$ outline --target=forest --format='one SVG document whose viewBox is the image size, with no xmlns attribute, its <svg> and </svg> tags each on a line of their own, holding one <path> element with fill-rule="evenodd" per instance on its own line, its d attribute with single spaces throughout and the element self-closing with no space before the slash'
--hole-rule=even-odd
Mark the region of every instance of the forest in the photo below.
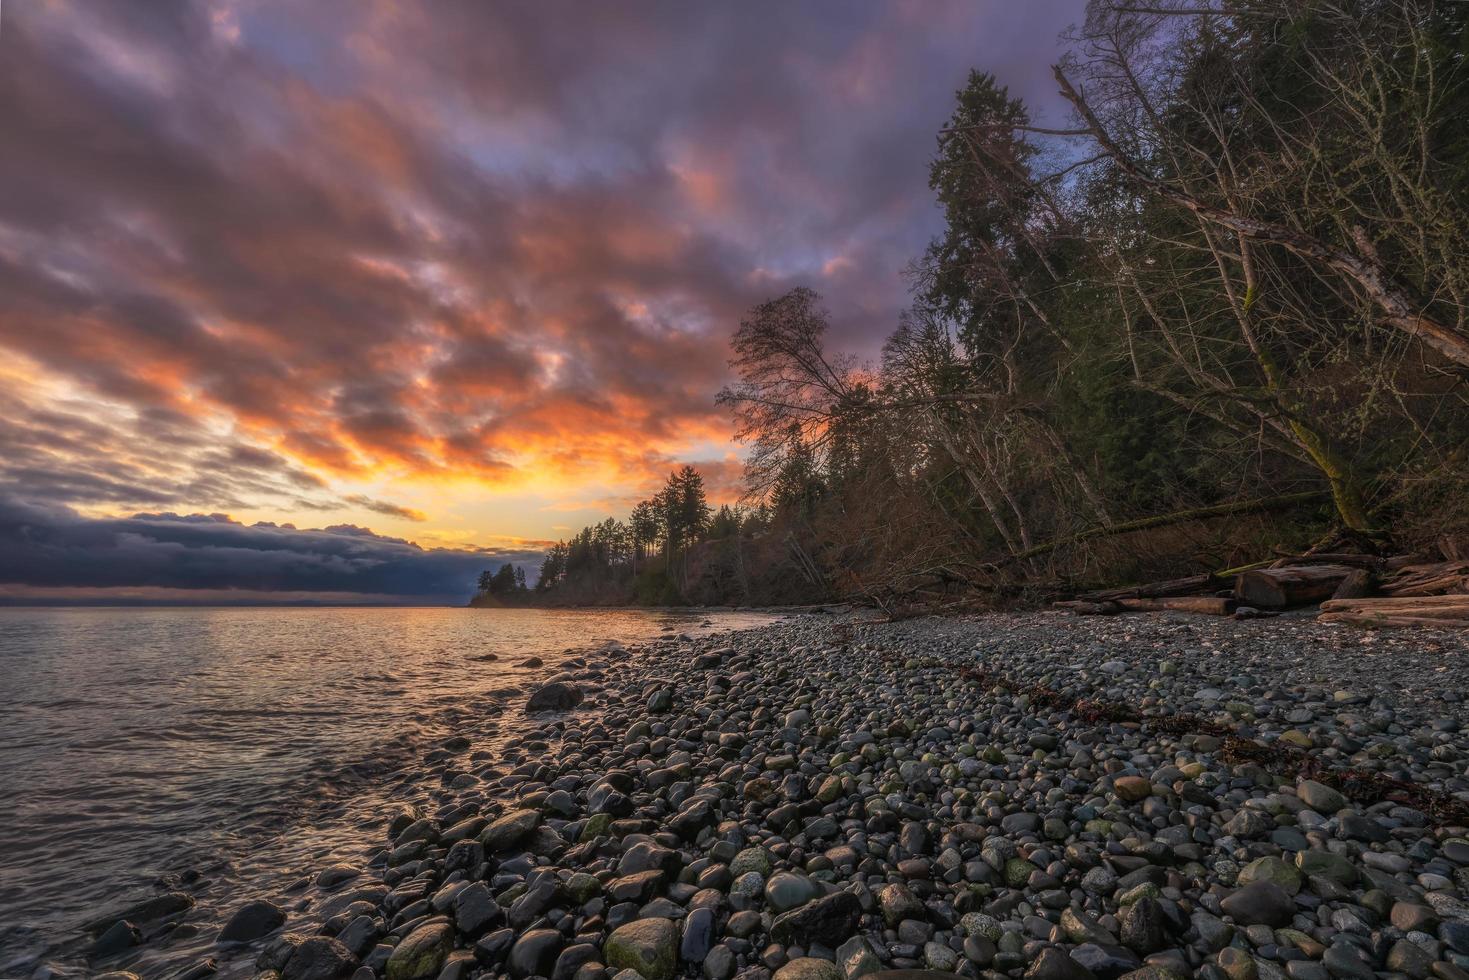
<svg viewBox="0 0 1469 980">
<path fill-rule="evenodd" d="M 833 325 L 818 293 L 800 287 L 750 309 L 731 339 L 733 383 L 720 394 L 748 451 L 746 504 L 710 511 L 698 473 L 686 466 L 625 522 L 611 519 L 552 549 L 533 588 L 509 582 L 501 594 L 562 603 L 767 604 L 862 598 L 885 604 L 968 596 L 1007 601 L 1094 586 L 1225 569 L 1313 547 L 1469 559 L 1469 169 L 1469 4 L 1420 0 L 1234 0 L 1221 4 L 1094 0 L 1053 75 L 1072 117 L 1063 125 L 1043 125 L 989 73 L 973 71 L 937 136 L 929 183 L 944 217 L 943 231 L 907 270 L 912 302 L 871 364 L 832 346 Z"/>
</svg>

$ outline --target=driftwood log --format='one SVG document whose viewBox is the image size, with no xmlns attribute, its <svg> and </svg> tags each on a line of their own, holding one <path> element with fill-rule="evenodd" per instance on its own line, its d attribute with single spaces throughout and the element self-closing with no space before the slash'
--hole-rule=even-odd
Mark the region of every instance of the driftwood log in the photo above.
<svg viewBox="0 0 1469 980">
<path fill-rule="evenodd" d="M 1198 596 L 1150 598 L 1124 598 L 1115 601 L 1125 609 L 1133 611 L 1181 611 L 1212 615 L 1227 616 L 1235 611 L 1237 604 L 1234 599 L 1226 597 Z"/>
<path fill-rule="evenodd" d="M 1053 607 L 1070 611 L 1075 615 L 1081 616 L 1088 615 L 1114 615 L 1125 611 L 1123 607 L 1113 600 L 1097 601 L 1091 601 L 1078 599 L 1054 602 Z"/>
<path fill-rule="evenodd" d="M 1236 578 L 1234 595 L 1240 604 L 1265 609 L 1282 609 L 1314 603 L 1331 597 L 1341 583 L 1353 570 L 1350 566 L 1336 564 L 1322 565 L 1299 565 L 1280 568 L 1262 568 L 1243 572 Z"/>
<path fill-rule="evenodd" d="M 1331 598 L 1335 600 L 1357 599 L 1371 596 L 1375 590 L 1375 577 L 1372 571 L 1366 568 L 1357 568 L 1348 574 L 1338 585 Z"/>
<path fill-rule="evenodd" d="M 1430 626 L 1442 628 L 1469 628 L 1469 595 L 1438 595 L 1440 596 L 1390 597 L 1330 600 L 1322 604 L 1322 611 L 1317 620 L 1323 622 L 1338 622 L 1364 626 Z"/>
<path fill-rule="evenodd" d="M 1069 610 L 1075 615 L 1111 615 L 1132 611 L 1175 611 L 1224 616 L 1234 613 L 1237 604 L 1234 599 L 1227 597 L 1199 596 L 1177 596 L 1153 598 L 1127 597 L 1097 601 L 1082 599 L 1053 602 L 1053 608 Z"/>
<path fill-rule="evenodd" d="M 1178 596 L 1190 596 L 1222 587 L 1225 583 L 1213 574 L 1206 573 L 1174 579 L 1083 593 L 1077 596 L 1080 601 L 1103 602 L 1125 599 L 1142 599 Z"/>
<path fill-rule="evenodd" d="M 1391 577 L 1383 581 L 1380 591 L 1386 596 L 1426 596 L 1444 594 L 1469 594 L 1469 561 L 1449 561 L 1436 563 L 1404 565 L 1398 568 Z"/>
</svg>

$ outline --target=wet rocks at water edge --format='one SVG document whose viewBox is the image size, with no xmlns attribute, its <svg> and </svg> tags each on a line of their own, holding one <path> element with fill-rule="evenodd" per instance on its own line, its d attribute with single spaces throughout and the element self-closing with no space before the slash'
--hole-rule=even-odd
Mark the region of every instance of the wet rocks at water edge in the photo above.
<svg viewBox="0 0 1469 980">
<path fill-rule="evenodd" d="M 533 712 L 555 710 L 565 710 L 579 705 L 584 697 L 580 689 L 572 684 L 564 682 L 551 682 L 542 686 L 531 695 L 526 704 L 526 712 Z"/>
<path fill-rule="evenodd" d="M 593 692 L 574 704 L 537 702 L 525 753 L 463 786 L 448 777 L 396 818 L 353 878 L 332 876 L 252 947 L 267 980 L 311 977 L 596 980 L 853 980 L 890 973 L 1079 980 L 1340 980 L 1381 976 L 1469 980 L 1469 831 L 1407 796 L 1372 800 L 1332 774 L 1353 769 L 1469 800 L 1465 694 L 1445 665 L 1469 666 L 1463 641 L 1439 636 L 1432 651 L 1386 636 L 1365 637 L 1287 618 L 1223 623 L 1167 618 L 1103 622 L 1031 616 L 853 626 L 816 616 L 707 640 L 674 635 L 604 663 Z M 1310 770 L 1296 773 L 1273 763 L 1283 746 L 1308 747 Z M 1099 704 L 1128 704 L 1143 721 L 1112 722 Z M 260 931 L 274 917 L 240 908 L 241 930 Z"/>
<path fill-rule="evenodd" d="M 267 935 L 282 925 L 286 919 L 285 910 L 271 901 L 257 900 L 245 904 L 232 915 L 221 930 L 218 937 L 220 943 L 250 942 Z"/>
</svg>

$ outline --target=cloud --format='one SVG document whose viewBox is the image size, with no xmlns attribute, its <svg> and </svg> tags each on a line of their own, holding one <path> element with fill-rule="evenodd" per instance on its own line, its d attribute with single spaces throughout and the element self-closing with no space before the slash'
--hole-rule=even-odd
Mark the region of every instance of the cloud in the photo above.
<svg viewBox="0 0 1469 980">
<path fill-rule="evenodd" d="M 308 530 L 271 523 L 243 524 L 221 514 L 145 513 L 123 518 L 85 518 L 63 504 L 43 505 L 0 496 L 0 601 L 91 601 L 100 597 L 219 601 L 253 601 L 273 592 L 296 600 L 419 603 L 462 603 L 472 594 L 478 574 L 509 561 L 538 568 L 541 550 L 427 548 L 350 524 Z"/>
<path fill-rule="evenodd" d="M 141 4 L 57 0 L 6 6 L 0 63 L 0 492 L 97 514 L 160 509 L 295 514 L 353 507 L 408 521 L 426 516 L 359 491 L 413 482 L 509 494 L 536 486 L 548 503 L 649 492 L 676 460 L 722 453 L 731 431 L 712 396 L 727 379 L 727 339 L 748 307 L 798 283 L 825 288 L 840 343 L 873 352 L 906 300 L 900 272 L 938 229 L 926 175 L 936 132 L 972 65 L 988 68 L 1041 108 L 1055 103 L 1047 73 L 1057 31 L 1081 15 L 1082 0 L 1023 5 L 855 0 L 717 5 L 651 0 L 620 4 L 506 4 L 445 0 L 424 8 L 367 0 L 159 0 Z M 544 535 L 543 527 L 483 529 Z"/>
<path fill-rule="evenodd" d="M 389 516 L 416 522 L 425 522 L 428 516 L 421 511 L 384 501 L 378 500 L 359 494 L 354 494 L 344 498 L 345 502 L 385 516 Z"/>
</svg>

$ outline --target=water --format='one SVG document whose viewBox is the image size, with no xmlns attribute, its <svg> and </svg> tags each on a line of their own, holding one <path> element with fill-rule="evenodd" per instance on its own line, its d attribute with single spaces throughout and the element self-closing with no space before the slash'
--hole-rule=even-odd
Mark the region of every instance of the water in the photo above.
<svg viewBox="0 0 1469 980">
<path fill-rule="evenodd" d="M 181 928 L 127 958 L 128 968 L 153 976 L 208 953 L 220 919 L 248 898 L 278 898 L 292 880 L 336 860 L 360 861 L 367 845 L 381 843 L 384 806 L 414 796 L 414 761 L 452 734 L 468 735 L 477 750 L 508 751 L 522 712 L 506 703 L 558 668 L 553 655 L 615 639 L 630 645 L 668 632 L 754 627 L 773 618 L 759 613 L 618 610 L 596 611 L 427 609 L 0 609 L 0 952 L 0 977 L 21 975 L 40 959 L 76 960 L 84 921 L 154 893 L 154 880 L 181 872 L 199 903 Z M 545 668 L 518 666 L 532 654 L 547 658 Z"/>
</svg>

